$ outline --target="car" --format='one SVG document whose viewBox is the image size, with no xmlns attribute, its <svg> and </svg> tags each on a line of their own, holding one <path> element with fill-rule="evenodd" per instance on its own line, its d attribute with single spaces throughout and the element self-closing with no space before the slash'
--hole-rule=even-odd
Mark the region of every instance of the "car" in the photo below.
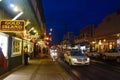
<svg viewBox="0 0 120 80">
<path fill-rule="evenodd" d="M 100 52 L 99 54 L 97 51 L 89 51 L 91 52 L 87 52 L 86 55 L 90 57 L 97 58 L 101 57 L 100 56 Z"/>
<path fill-rule="evenodd" d="M 54 62 L 58 57 L 58 53 L 57 49 L 52 48 L 51 50 L 50 48 L 50 55 Z"/>
<path fill-rule="evenodd" d="M 88 57 L 80 51 L 76 50 L 68 50 L 70 51 L 66 51 L 64 54 L 64 58 L 65 62 L 66 62 L 70 65 L 72 66 L 73 65 L 89 65 L 90 63 L 90 58 Z"/>
<path fill-rule="evenodd" d="M 102 54 L 102 59 L 105 60 L 116 60 L 116 62 L 120 63 L 120 49 L 113 49 L 106 51 L 103 53 Z"/>
</svg>

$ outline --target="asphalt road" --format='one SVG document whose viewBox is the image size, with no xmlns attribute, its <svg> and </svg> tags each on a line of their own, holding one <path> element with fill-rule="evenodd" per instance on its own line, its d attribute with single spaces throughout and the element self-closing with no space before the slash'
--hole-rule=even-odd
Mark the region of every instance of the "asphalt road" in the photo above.
<svg viewBox="0 0 120 80">
<path fill-rule="evenodd" d="M 100 60 L 96 60 L 92 59 L 91 62 L 92 63 L 88 66 L 68 66 L 70 65 L 64 62 L 65 61 L 60 61 L 61 66 L 64 67 L 65 70 L 72 75 L 73 75 L 79 80 L 120 80 L 120 64 L 119 63 L 109 62 L 111 61 L 107 62 L 101 61 Z"/>
</svg>

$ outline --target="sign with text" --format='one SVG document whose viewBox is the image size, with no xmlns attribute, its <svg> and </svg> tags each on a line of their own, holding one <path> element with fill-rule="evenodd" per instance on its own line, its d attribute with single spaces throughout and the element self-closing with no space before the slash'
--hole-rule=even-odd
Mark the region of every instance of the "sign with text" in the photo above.
<svg viewBox="0 0 120 80">
<path fill-rule="evenodd" d="M 24 28 L 25 23 L 24 20 L 1 20 L 0 23 L 0 32 L 20 32 L 24 31 L 25 27 Z"/>
</svg>

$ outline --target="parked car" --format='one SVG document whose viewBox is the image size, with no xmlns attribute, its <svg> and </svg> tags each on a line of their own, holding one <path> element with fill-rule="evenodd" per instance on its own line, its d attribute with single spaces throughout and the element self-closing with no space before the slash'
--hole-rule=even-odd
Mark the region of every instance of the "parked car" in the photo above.
<svg viewBox="0 0 120 80">
<path fill-rule="evenodd" d="M 87 52 L 86 55 L 90 57 L 99 58 L 100 56 L 100 54 L 96 51 L 89 51 L 91 52 Z"/>
<path fill-rule="evenodd" d="M 69 65 L 89 65 L 90 63 L 90 58 L 88 57 L 80 51 L 76 50 L 68 50 L 70 51 L 66 51 L 64 54 L 64 58 L 67 63 L 69 63 Z"/>
<path fill-rule="evenodd" d="M 112 49 L 108 51 L 107 51 L 102 54 L 102 59 L 105 60 L 117 60 L 115 61 L 120 62 L 120 50 L 118 49 Z"/>
</svg>

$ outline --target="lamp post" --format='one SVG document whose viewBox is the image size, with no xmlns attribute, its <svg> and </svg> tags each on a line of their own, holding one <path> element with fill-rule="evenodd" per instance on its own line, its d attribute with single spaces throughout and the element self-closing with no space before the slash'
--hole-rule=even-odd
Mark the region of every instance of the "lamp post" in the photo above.
<svg viewBox="0 0 120 80">
<path fill-rule="evenodd" d="M 49 41 L 51 47 L 52 36 L 52 33 L 53 29 L 51 27 L 50 29 L 49 36 Z"/>
</svg>

